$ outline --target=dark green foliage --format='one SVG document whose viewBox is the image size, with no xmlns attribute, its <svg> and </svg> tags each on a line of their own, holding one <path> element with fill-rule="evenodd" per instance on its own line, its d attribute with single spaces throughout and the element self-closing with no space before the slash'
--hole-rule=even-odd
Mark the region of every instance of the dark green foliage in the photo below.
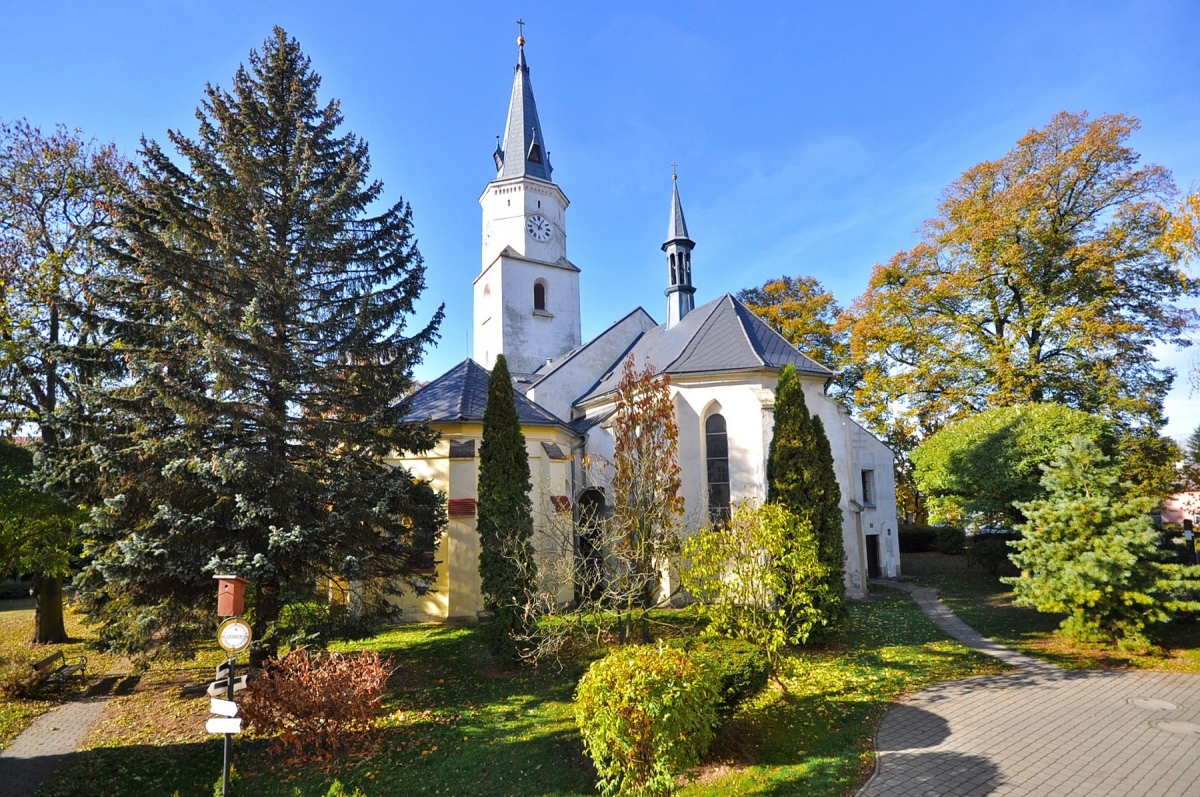
<svg viewBox="0 0 1200 797">
<path fill-rule="evenodd" d="M 77 529 L 83 514 L 56 498 L 29 485 L 34 471 L 34 455 L 30 450 L 15 445 L 6 440 L 0 440 L 0 578 L 12 574 L 33 574 L 32 581 L 25 591 L 25 597 L 32 593 L 36 600 L 34 641 L 41 643 L 67 641 L 63 612 L 63 579 L 71 572 L 72 550 L 77 547 Z"/>
<path fill-rule="evenodd" d="M 1184 448 L 1185 461 L 1189 464 L 1195 466 L 1200 467 L 1200 426 L 1198 426 L 1189 437 L 1186 442 Z"/>
<path fill-rule="evenodd" d="M 1013 587 L 1014 604 L 1067 615 L 1061 626 L 1068 636 L 1083 641 L 1115 642 L 1122 646 L 1144 647 L 1146 625 L 1165 622 L 1178 610 L 1199 608 L 1194 599 L 1199 584 L 1200 568 L 1162 563 L 1158 532 L 1153 528 L 1148 514 L 1157 502 L 1153 498 L 1133 496 L 1129 484 L 1120 482 L 1118 470 L 1090 439 L 1077 435 L 1057 453 L 1042 479 L 1045 496 L 1018 506 L 1028 518 L 1011 559 L 1023 572 L 1021 577 L 1003 579 Z"/>
<path fill-rule="evenodd" d="M 766 654 L 760 647 L 745 640 L 722 637 L 684 637 L 670 641 L 671 646 L 689 651 L 695 660 L 713 670 L 719 682 L 719 701 L 717 707 L 718 715 L 723 718 L 731 717 L 743 703 L 756 695 L 766 687 L 771 666 Z"/>
<path fill-rule="evenodd" d="M 965 550 L 965 534 L 962 529 L 951 526 L 943 526 L 937 528 L 935 543 L 935 548 L 939 553 L 953 555 L 962 555 Z"/>
<path fill-rule="evenodd" d="M 924 553 L 934 551 L 939 527 L 922 525 L 901 525 L 898 530 L 898 545 L 900 553 Z"/>
<path fill-rule="evenodd" d="M 1014 532 L 1006 533 L 988 533 L 972 535 L 965 543 L 965 550 L 969 564 L 978 564 L 993 575 L 997 575 L 1002 567 L 1010 564 L 1009 556 L 1012 551 L 1010 543 L 1020 539 L 1020 535 Z"/>
<path fill-rule="evenodd" d="M 814 632 L 823 636 L 835 635 L 845 620 L 843 519 L 840 504 L 841 497 L 834 470 L 831 447 L 820 418 L 810 415 L 804 397 L 801 382 L 793 366 L 789 364 L 780 370 L 774 414 L 774 433 L 770 446 L 767 465 L 768 501 L 779 503 L 798 516 L 809 519 L 817 539 L 819 561 L 828 568 L 827 590 L 818 607 L 827 622 Z"/>
<path fill-rule="evenodd" d="M 275 623 L 286 603 L 311 599 L 319 578 L 364 583 L 366 599 L 382 606 L 384 590 L 369 587 L 405 578 L 418 591 L 427 585 L 414 571 L 444 523 L 444 501 L 426 484 L 382 461 L 396 452 L 426 450 L 436 438 L 428 427 L 404 422 L 413 366 L 435 338 L 440 316 L 408 336 L 405 329 L 424 284 L 424 265 L 415 244 L 410 207 L 402 202 L 381 208 L 382 184 L 369 180 L 367 144 L 338 129 L 343 121 L 337 103 L 318 104 L 319 78 L 295 41 L 279 28 L 233 77 L 232 92 L 211 85 L 200 108 L 197 140 L 171 130 L 175 156 L 146 141 L 138 184 L 119 199 L 114 253 L 120 273 L 101 282 L 105 326 L 129 367 L 128 379 L 90 398 L 91 413 L 77 419 L 94 443 L 94 511 L 84 530 L 92 559 L 78 581 L 90 617 L 103 621 L 104 641 L 122 650 L 183 646 L 212 634 L 213 574 L 231 572 L 250 579 L 248 601 L 260 657 L 276 643 Z M 80 490 L 72 472 L 58 473 L 60 487 Z"/>
<path fill-rule="evenodd" d="M 1023 521 L 1022 513 L 1013 506 L 1014 502 L 1030 500 L 1040 494 L 1041 465 L 1050 462 L 1056 452 L 1074 435 L 1082 435 L 1099 443 L 1105 451 L 1112 452 L 1116 443 L 1111 425 L 1103 419 L 1059 404 L 1034 404 L 989 410 L 945 426 L 920 444 L 911 454 L 917 487 L 928 497 L 931 518 L 956 524 L 995 524 L 1011 526 Z"/>
<path fill-rule="evenodd" d="M 534 566 L 531 542 L 533 527 L 531 499 L 531 478 L 526 445 L 515 406 L 511 377 L 504 356 L 499 354 L 490 376 L 487 403 L 484 415 L 477 493 L 477 527 L 480 539 L 479 569 L 485 608 L 490 616 L 486 628 L 491 647 L 497 655 L 514 660 L 520 657 L 517 638 L 528 638 L 524 606 L 533 584 Z"/>
</svg>

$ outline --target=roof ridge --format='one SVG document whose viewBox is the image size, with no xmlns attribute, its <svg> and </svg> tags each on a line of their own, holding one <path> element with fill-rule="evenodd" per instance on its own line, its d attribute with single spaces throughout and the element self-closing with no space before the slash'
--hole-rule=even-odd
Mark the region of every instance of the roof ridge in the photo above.
<svg viewBox="0 0 1200 797">
<path fill-rule="evenodd" d="M 733 295 L 727 292 L 722 298 L 728 298 L 739 321 L 738 326 L 746 340 L 752 351 L 764 367 L 769 365 L 764 353 L 755 343 L 754 339 L 749 334 L 742 311 L 740 310 L 744 309 L 749 312 Z"/>
<path fill-rule="evenodd" d="M 589 395 L 592 391 L 599 387 L 610 375 L 616 371 L 616 366 L 624 361 L 625 358 L 631 353 L 638 343 L 646 336 L 648 332 L 659 327 L 655 327 L 650 330 L 640 332 L 629 344 L 612 362 L 590 386 L 579 396 L 572 400 L 572 408 L 578 402 Z"/>
<path fill-rule="evenodd" d="M 653 322 L 653 318 L 640 304 L 624 316 L 614 322 L 587 342 L 569 352 L 554 364 L 552 369 L 548 371 L 530 384 L 530 388 L 534 387 L 564 366 L 578 355 L 591 346 L 622 323 L 640 311 Z"/>
<path fill-rule="evenodd" d="M 700 306 L 702 308 L 709 304 L 715 305 L 700 324 L 699 327 L 674 359 L 658 371 L 665 373 L 688 355 L 694 352 L 705 332 L 714 322 L 714 318 L 719 308 L 722 297 Z M 678 329 L 679 323 L 674 328 Z"/>
</svg>

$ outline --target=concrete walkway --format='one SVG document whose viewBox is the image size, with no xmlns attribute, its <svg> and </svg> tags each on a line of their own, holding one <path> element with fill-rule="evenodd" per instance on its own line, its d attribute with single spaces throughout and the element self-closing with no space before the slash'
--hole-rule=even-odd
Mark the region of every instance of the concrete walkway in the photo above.
<svg viewBox="0 0 1200 797">
<path fill-rule="evenodd" d="M 1068 671 L 1008 649 L 980 635 L 953 615 L 931 589 L 890 581 L 877 584 L 909 590 L 923 610 L 946 633 L 969 646 L 1021 669 L 1018 673 L 973 678 L 936 685 L 912 695 L 886 714 L 876 734 L 877 765 L 875 773 L 859 793 L 860 797 L 1012 795 L 1085 795 L 1092 797 L 1200 797 L 1200 675 L 1143 671 Z"/>
<path fill-rule="evenodd" d="M 105 696 L 68 702 L 38 717 L 31 726 L 21 733 L 8 748 L 0 752 L 0 792 L 9 797 L 32 797 L 42 783 L 49 778 L 62 760 L 76 750 L 102 713 L 110 698 Z"/>
</svg>

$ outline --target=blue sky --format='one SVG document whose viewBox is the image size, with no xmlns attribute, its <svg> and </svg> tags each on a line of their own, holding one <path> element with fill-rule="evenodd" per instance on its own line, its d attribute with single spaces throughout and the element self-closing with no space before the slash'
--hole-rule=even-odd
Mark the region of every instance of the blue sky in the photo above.
<svg viewBox="0 0 1200 797">
<path fill-rule="evenodd" d="M 195 133 L 194 111 L 207 81 L 226 86 L 238 65 L 278 24 L 297 37 L 323 79 L 323 98 L 340 98 L 347 126 L 371 144 L 373 174 L 385 182 L 387 198 L 411 201 L 429 278 L 422 313 L 446 302 L 442 341 L 417 372 L 431 379 L 467 355 L 472 281 L 479 268 L 481 190 L 494 175 L 490 155 L 503 126 L 516 52 L 516 18 L 525 18 L 528 62 L 556 179 L 572 202 L 567 221 L 569 258 L 582 268 L 585 340 L 640 303 L 662 321 L 665 273 L 659 245 L 665 234 L 673 161 L 696 250 L 694 272 L 698 303 L 784 274 L 814 274 L 846 305 L 865 288 L 871 266 L 914 244 L 914 230 L 931 215 L 942 188 L 976 162 L 1001 156 L 1028 129 L 1043 125 L 1059 110 L 1133 113 L 1143 122 L 1132 143 L 1146 161 L 1169 167 L 1181 189 L 1200 184 L 1200 4 L 1185 2 L 871 3 L 725 3 L 183 2 L 34 3 L 0 2 L 0 119 L 26 118 L 42 127 L 64 122 L 133 154 L 141 135 L 165 142 L 167 128 Z M 1183 435 L 1200 425 L 1200 401 L 1181 376 L 1168 404 L 1171 435 Z M 1198 355 L 1163 348 L 1162 360 L 1184 372 Z"/>
</svg>

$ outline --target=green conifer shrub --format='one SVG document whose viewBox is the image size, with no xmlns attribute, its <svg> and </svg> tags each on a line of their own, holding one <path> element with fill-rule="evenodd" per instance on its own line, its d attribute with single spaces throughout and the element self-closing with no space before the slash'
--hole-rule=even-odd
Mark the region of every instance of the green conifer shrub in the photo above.
<svg viewBox="0 0 1200 797">
<path fill-rule="evenodd" d="M 592 664 L 579 683 L 574 697 L 576 721 L 586 750 L 599 775 L 599 788 L 604 797 L 657 797 L 673 793 L 677 776 L 697 764 L 714 737 L 720 684 L 715 670 L 702 664 L 685 650 L 661 645 L 640 645 L 619 648 L 608 656 Z"/>
<path fill-rule="evenodd" d="M 846 618 L 844 577 L 845 553 L 843 541 L 843 520 L 840 505 L 841 497 L 834 470 L 831 447 L 820 418 L 809 414 L 800 380 L 793 365 L 788 364 L 780 371 L 774 413 L 774 434 L 770 445 L 767 467 L 768 503 L 777 503 L 810 522 L 817 541 L 818 560 L 827 569 L 824 579 L 825 590 L 819 595 L 816 604 L 823 618 L 822 626 L 816 630 L 822 637 L 834 634 L 843 626 Z M 804 607 L 785 604 L 779 607 L 786 615 L 800 618 Z"/>
<path fill-rule="evenodd" d="M 1017 505 L 1027 518 L 1021 539 L 1013 542 L 1012 562 L 1023 571 L 1022 576 L 1002 579 L 1013 587 L 1014 604 L 1067 615 L 1060 627 L 1066 635 L 1079 641 L 1114 643 L 1121 647 L 1140 648 L 1146 646 L 1145 626 L 1168 621 L 1176 610 L 1197 608 L 1194 596 L 1200 569 L 1164 563 L 1149 513 L 1156 505 L 1155 499 L 1130 495 L 1130 484 L 1120 482 L 1118 467 L 1110 463 L 1093 440 L 1078 435 L 1061 448 L 1049 466 L 1043 466 L 1045 496 Z"/>
<path fill-rule="evenodd" d="M 491 373 L 484 416 L 477 493 L 477 525 L 480 541 L 479 571 L 485 608 L 489 615 L 484 631 L 496 655 L 516 661 L 520 656 L 517 640 L 527 638 L 531 629 L 527 628 L 523 607 L 533 584 L 535 567 L 531 541 L 533 530 L 531 498 L 531 477 L 525 440 L 515 406 L 511 376 L 504 356 L 499 354 Z"/>
</svg>

